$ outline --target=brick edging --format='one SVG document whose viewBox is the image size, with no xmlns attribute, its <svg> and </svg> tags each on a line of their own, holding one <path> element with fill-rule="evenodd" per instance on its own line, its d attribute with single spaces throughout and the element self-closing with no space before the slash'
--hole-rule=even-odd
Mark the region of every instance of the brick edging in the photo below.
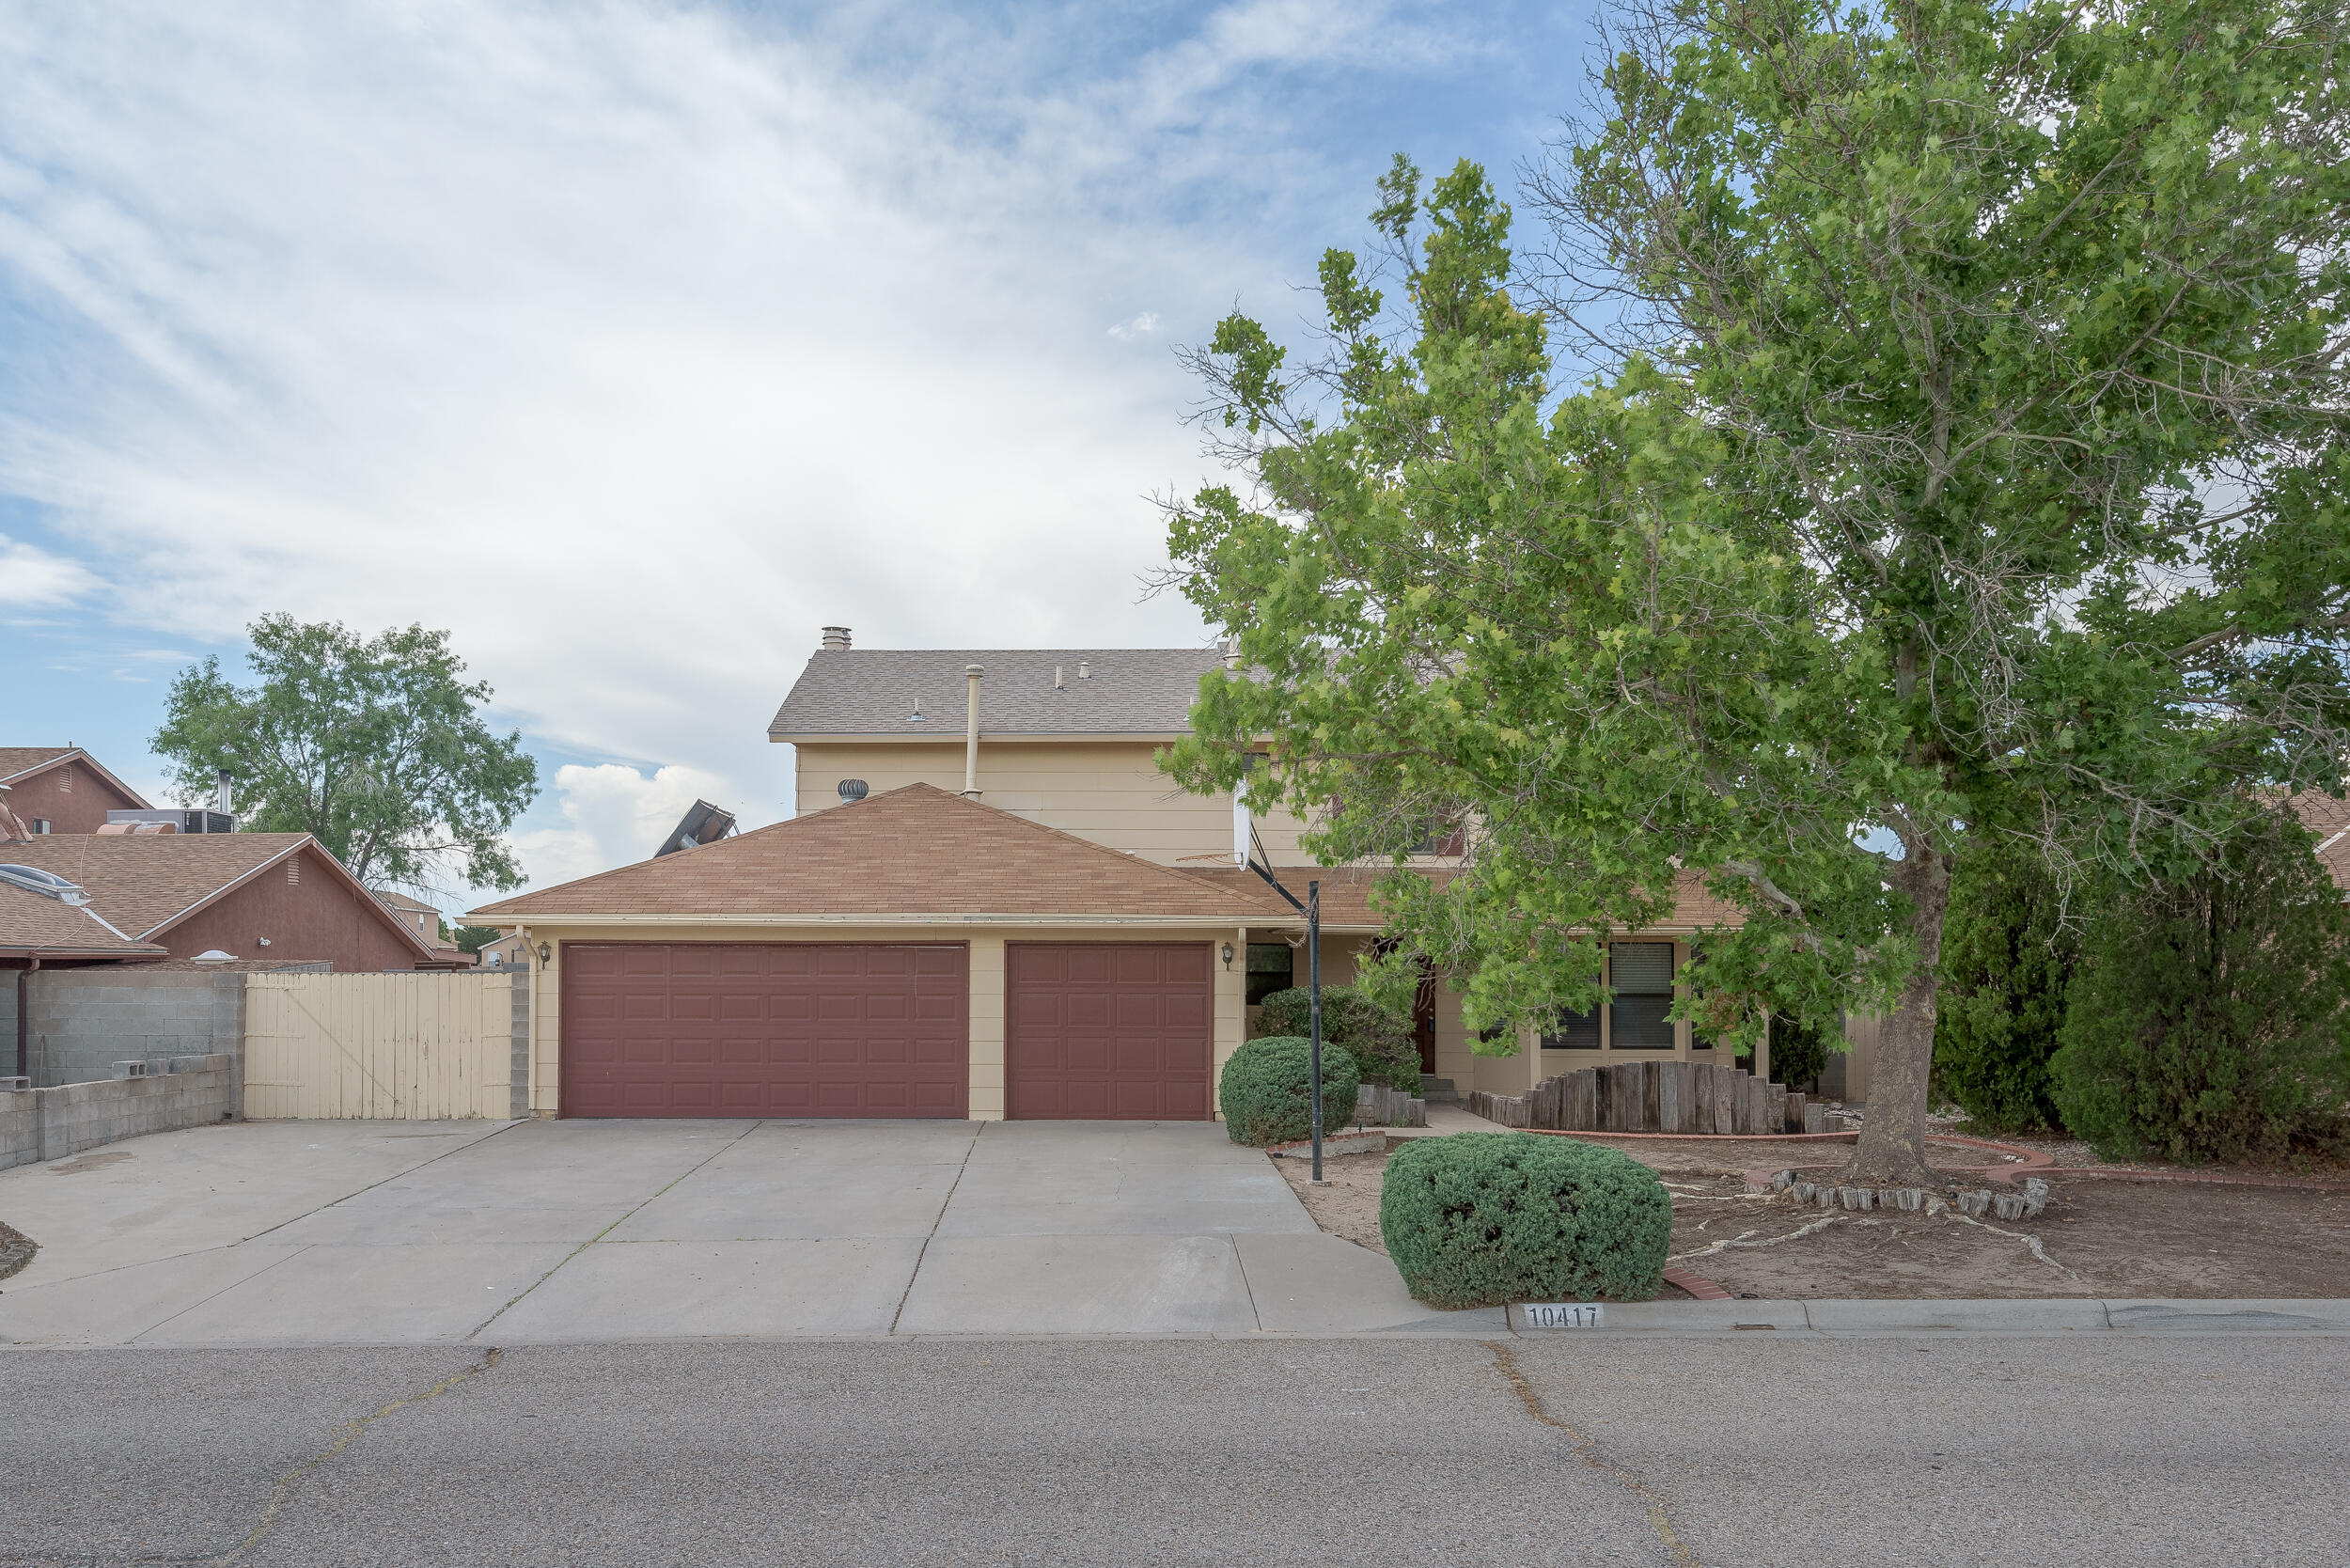
<svg viewBox="0 0 2350 1568">
<path fill-rule="evenodd" d="M 1692 1271 L 1675 1266 L 1667 1266 L 1662 1275 L 1665 1283 L 1682 1290 L 1695 1299 L 1701 1301 L 1734 1300 L 1733 1294 L 1721 1285 Z"/>
</svg>

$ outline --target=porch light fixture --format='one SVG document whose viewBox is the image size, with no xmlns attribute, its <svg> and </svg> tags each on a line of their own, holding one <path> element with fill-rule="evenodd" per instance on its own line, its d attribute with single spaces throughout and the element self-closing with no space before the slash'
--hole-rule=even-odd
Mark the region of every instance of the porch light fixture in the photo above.
<svg viewBox="0 0 2350 1568">
<path fill-rule="evenodd" d="M 1221 946 L 1221 956 L 1224 967 L 1229 971 L 1235 956 L 1234 945 L 1228 941 Z"/>
<path fill-rule="evenodd" d="M 550 962 L 552 954 L 551 947 L 547 942 L 541 941 L 538 946 L 537 951 L 540 961 L 542 965 Z"/>
</svg>

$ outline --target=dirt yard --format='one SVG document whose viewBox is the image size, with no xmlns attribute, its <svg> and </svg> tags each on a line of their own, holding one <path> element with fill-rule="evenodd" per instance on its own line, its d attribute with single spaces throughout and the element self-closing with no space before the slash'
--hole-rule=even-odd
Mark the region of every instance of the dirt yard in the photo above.
<svg viewBox="0 0 2350 1568">
<path fill-rule="evenodd" d="M 1675 1202 L 1672 1260 L 1747 1298 L 2243 1297 L 2350 1297 L 2350 1192 L 2066 1176 L 2061 1167 L 2043 1172 L 2053 1188 L 2048 1210 L 2032 1222 L 1977 1221 L 1948 1215 L 1822 1212 L 1747 1193 L 1742 1172 L 1759 1167 L 1812 1164 L 1841 1156 L 1841 1146 L 1625 1141 L 1616 1146 L 1658 1170 Z M 1371 1153 L 1324 1161 L 1329 1187 L 1311 1188 L 1306 1161 L 1275 1160 L 1322 1230 L 1382 1253 L 1377 1201 L 1387 1155 Z M 1990 1159 L 1946 1150 L 1954 1163 Z"/>
</svg>

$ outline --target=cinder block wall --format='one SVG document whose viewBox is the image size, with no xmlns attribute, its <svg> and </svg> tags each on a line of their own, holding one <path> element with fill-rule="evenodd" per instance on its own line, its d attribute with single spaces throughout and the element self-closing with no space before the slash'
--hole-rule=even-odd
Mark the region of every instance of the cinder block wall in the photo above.
<svg viewBox="0 0 2350 1568">
<path fill-rule="evenodd" d="M 242 1112 L 245 979 L 242 973 L 149 972 L 121 968 L 38 971 L 29 984 L 30 1074 L 37 1088 L 111 1079 L 114 1062 L 141 1059 L 159 1066 L 174 1057 L 225 1054 L 231 1057 L 230 1108 Z"/>
<path fill-rule="evenodd" d="M 223 1052 L 179 1059 L 180 1071 L 154 1077 L 72 1083 L 57 1087 L 0 1093 L 0 1168 L 60 1158 L 121 1139 L 230 1120 L 232 1058 Z"/>
</svg>

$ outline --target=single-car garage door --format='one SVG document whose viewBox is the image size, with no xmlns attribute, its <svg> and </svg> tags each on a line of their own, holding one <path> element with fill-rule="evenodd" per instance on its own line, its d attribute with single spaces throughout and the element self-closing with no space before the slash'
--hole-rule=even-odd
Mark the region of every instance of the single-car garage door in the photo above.
<svg viewBox="0 0 2350 1568">
<path fill-rule="evenodd" d="M 1214 981 L 1210 944 L 1010 944 L 1007 948 L 1007 1116 L 1015 1119 L 1205 1120 L 1211 1115 Z"/>
<path fill-rule="evenodd" d="M 566 943 L 561 959 L 560 1111 L 567 1117 L 964 1117 L 968 1099 L 968 949 L 961 945 Z"/>
</svg>

